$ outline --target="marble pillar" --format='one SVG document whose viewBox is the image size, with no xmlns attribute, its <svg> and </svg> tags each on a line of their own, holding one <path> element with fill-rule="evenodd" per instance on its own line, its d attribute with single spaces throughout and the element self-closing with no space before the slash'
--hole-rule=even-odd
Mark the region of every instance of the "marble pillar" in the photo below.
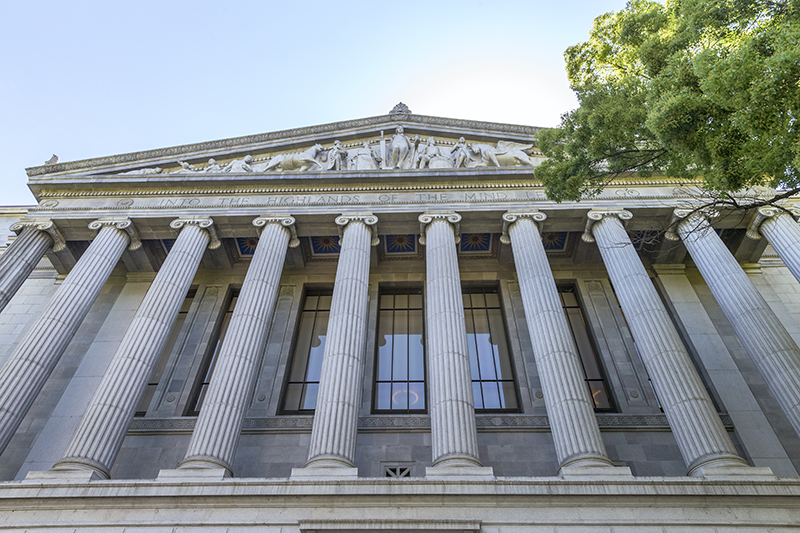
<svg viewBox="0 0 800 533">
<path fill-rule="evenodd" d="M 169 225 L 180 233 L 146 294 L 112 359 L 93 397 L 61 459 L 54 465 L 53 470 L 92 470 L 98 477 L 107 478 L 148 381 L 199 265 L 206 247 L 218 247 L 220 243 L 216 236 L 211 218 L 188 217 L 175 220 Z"/>
<path fill-rule="evenodd" d="M 737 453 L 665 307 L 635 250 L 622 222 L 633 218 L 630 212 L 623 210 L 596 211 L 588 213 L 589 221 L 583 240 L 589 242 L 596 241 L 608 273 L 643 362 L 649 374 L 688 469 L 688 475 L 704 475 L 721 470 L 747 470 L 747 464 Z"/>
<path fill-rule="evenodd" d="M 8 247 L 0 258 L 0 311 L 2 311 L 31 273 L 46 252 L 51 249 L 56 252 L 65 249 L 66 243 L 53 222 L 49 220 L 43 221 L 21 221 L 11 225 L 11 230 L 17 233 L 17 237 Z"/>
<path fill-rule="evenodd" d="M 800 350 L 771 308 L 706 219 L 712 215 L 697 210 L 677 209 L 673 224 L 714 297 L 731 324 L 738 338 L 749 354 L 764 378 L 772 394 L 780 405 L 796 432 L 800 435 Z M 766 231 L 779 242 L 784 221 L 774 220 Z M 797 256 L 796 249 L 789 254 Z M 792 242 L 788 238 L 784 242 Z M 777 217 L 787 219 L 791 217 Z"/>
<path fill-rule="evenodd" d="M 100 231 L 65 279 L 41 314 L 32 325 L 0 371 L 0 453 L 5 448 L 90 309 L 97 296 L 131 240 L 128 231 L 132 231 L 131 220 L 117 220 L 93 221 L 88 227 Z"/>
<path fill-rule="evenodd" d="M 794 220 L 800 213 L 800 209 L 794 208 L 785 209 L 778 207 L 760 207 L 755 218 L 748 229 L 747 236 L 753 239 L 758 239 L 763 235 L 776 251 L 781 259 L 796 279 L 800 282 L 800 225 Z"/>
<path fill-rule="evenodd" d="M 504 224 L 502 242 L 511 244 L 527 323 L 560 469 L 567 467 L 611 467 L 594 412 L 594 406 L 585 379 L 580 359 L 559 296 L 558 291 L 541 238 L 539 225 L 547 218 L 543 212 L 508 212 L 503 215 Z"/>
<path fill-rule="evenodd" d="M 358 414 L 361 398 L 367 324 L 368 293 L 370 258 L 370 246 L 378 244 L 376 226 L 378 218 L 370 214 L 339 215 L 336 220 L 340 233 L 340 251 L 331 306 L 328 328 L 312 430 L 311 441 L 306 469 L 354 469 Z"/>
<path fill-rule="evenodd" d="M 482 466 L 479 459 L 475 416 L 462 293 L 456 246 L 460 236 L 460 214 L 451 213 L 425 213 L 419 217 L 420 225 L 420 243 L 426 247 L 426 355 L 428 367 L 433 467 L 478 467 Z"/>
<path fill-rule="evenodd" d="M 233 474 L 231 466 L 239 439 L 248 401 L 251 395 L 266 342 L 288 246 L 295 247 L 299 245 L 294 228 L 295 219 L 289 215 L 260 217 L 253 220 L 254 225 L 263 229 L 233 311 L 224 341 L 220 349 L 217 362 L 184 459 L 179 466 L 180 469 L 204 468 L 223 468 L 228 476 Z"/>
</svg>

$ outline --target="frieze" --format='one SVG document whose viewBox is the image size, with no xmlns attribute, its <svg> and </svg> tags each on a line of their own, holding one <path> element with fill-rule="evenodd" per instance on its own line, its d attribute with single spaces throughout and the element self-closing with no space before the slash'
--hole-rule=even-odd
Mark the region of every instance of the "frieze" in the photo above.
<svg viewBox="0 0 800 533">
<path fill-rule="evenodd" d="M 240 137 L 117 155 L 113 156 L 46 165 L 26 169 L 28 177 L 127 163 L 132 163 L 149 160 L 226 149 L 240 149 L 263 143 L 300 137 L 334 133 L 342 130 L 387 124 L 416 124 L 478 130 L 487 132 L 534 136 L 541 128 L 529 126 L 505 124 L 408 114 L 402 114 L 402 118 L 395 114 L 367 118 Z"/>
<path fill-rule="evenodd" d="M 669 426 L 666 416 L 662 414 L 644 415 L 630 415 L 609 413 L 596 415 L 600 428 L 607 430 L 636 430 L 669 431 Z M 536 430 L 549 429 L 548 417 L 539 415 L 496 415 L 476 415 L 476 425 L 480 430 L 502 429 L 527 429 Z M 312 416 L 286 416 L 280 417 L 246 418 L 243 425 L 243 432 L 258 432 L 262 430 L 288 430 L 311 431 L 313 420 Z M 358 417 L 358 430 L 395 429 L 430 429 L 430 416 L 387 416 Z M 194 429 L 196 418 L 192 417 L 159 419 L 139 418 L 134 419 L 129 429 L 131 433 L 158 432 L 186 432 Z M 719 414 L 724 427 L 729 431 L 734 429 L 732 420 L 728 414 Z"/>
</svg>

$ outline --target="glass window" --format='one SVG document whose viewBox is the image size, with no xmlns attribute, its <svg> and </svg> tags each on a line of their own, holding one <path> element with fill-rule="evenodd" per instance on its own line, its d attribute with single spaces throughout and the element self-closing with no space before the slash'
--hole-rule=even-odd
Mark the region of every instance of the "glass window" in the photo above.
<svg viewBox="0 0 800 533">
<path fill-rule="evenodd" d="M 376 350 L 375 383 L 373 404 L 375 412 L 424 412 L 426 408 L 425 388 L 424 322 L 422 289 L 387 289 L 381 290 L 379 301 L 378 333 Z"/>
<path fill-rule="evenodd" d="M 147 410 L 152 400 L 158 385 L 164 373 L 165 368 L 187 316 L 189 309 L 197 291 L 195 287 L 190 288 L 180 309 L 164 347 L 160 355 L 135 414 L 139 418 L 145 416 Z"/>
<path fill-rule="evenodd" d="M 201 407 L 217 362 L 220 349 L 225 338 L 229 323 L 238 298 L 239 290 L 233 290 L 230 295 L 227 307 L 216 335 L 216 339 L 213 344 L 213 349 L 208 357 L 204 361 L 199 373 L 200 379 L 196 386 L 186 414 L 192 416 L 199 414 Z"/>
<path fill-rule="evenodd" d="M 308 290 L 305 296 L 297 332 L 296 340 L 284 398 L 283 412 L 296 412 L 313 411 L 315 407 L 326 338 L 332 295 L 332 290 Z"/>
<path fill-rule="evenodd" d="M 596 410 L 611 410 L 612 406 L 602 369 L 589 335 L 582 311 L 576 296 L 574 286 L 559 286 L 558 288 L 563 308 L 567 318 L 575 344 L 578 350 L 584 373 L 585 380 L 589 389 Z"/>
<path fill-rule="evenodd" d="M 512 365 L 506 338 L 506 332 L 500 304 L 499 294 L 496 288 L 465 288 L 462 292 L 466 325 L 474 403 L 476 411 L 514 411 L 518 409 L 518 405 Z"/>
</svg>

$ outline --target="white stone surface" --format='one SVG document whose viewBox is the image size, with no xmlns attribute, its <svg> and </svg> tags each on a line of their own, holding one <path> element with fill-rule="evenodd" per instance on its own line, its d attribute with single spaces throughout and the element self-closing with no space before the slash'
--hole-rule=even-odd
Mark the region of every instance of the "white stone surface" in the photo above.
<svg viewBox="0 0 800 533">
<path fill-rule="evenodd" d="M 736 452 L 674 326 L 637 254 L 620 219 L 630 219 L 632 215 L 626 211 L 593 211 L 589 213 L 591 235 L 596 240 L 598 247 L 644 364 L 648 371 L 685 461 L 690 475 L 703 466 L 738 466 L 745 469 L 748 465 Z"/>
<path fill-rule="evenodd" d="M 17 428 L 86 315 L 129 242 L 127 234 L 111 223 L 102 227 L 97 236 L 67 277 L 42 313 L 37 319 L 0 371 L 0 443 L 0 451 L 4 450 Z"/>
<path fill-rule="evenodd" d="M 733 327 L 740 341 L 750 355 L 766 381 L 772 394 L 779 403 L 796 432 L 800 435 L 800 350 L 762 295 L 758 291 L 701 212 L 695 212 L 688 215 L 678 226 L 678 232 L 715 298 Z"/>
<path fill-rule="evenodd" d="M 212 238 L 201 220 L 184 221 L 177 239 L 153 282 L 120 344 L 62 458 L 54 465 L 54 469 L 89 469 L 97 471 L 101 476 L 108 477 L 142 394 L 188 290 L 204 252 Z"/>
<path fill-rule="evenodd" d="M 0 312 L 4 309 L 20 287 L 29 276 L 41 259 L 45 252 L 53 246 L 53 239 L 47 232 L 31 227 L 26 227 L 0 257 Z"/>
<path fill-rule="evenodd" d="M 458 235 L 453 225 L 460 221 L 460 215 L 453 213 L 425 213 L 418 218 L 424 229 L 427 297 L 426 316 L 427 341 L 426 352 L 429 383 L 429 408 L 431 422 L 433 467 L 482 467 L 478 454 L 475 417 L 462 295 L 456 248 Z"/>
<path fill-rule="evenodd" d="M 560 467 L 612 467 L 601 436 L 579 358 L 559 297 L 537 224 L 543 222 L 546 217 L 543 213 L 509 213 L 502 216 L 509 225 L 508 232 L 513 251 L 527 323 L 538 370 Z"/>
<path fill-rule="evenodd" d="M 217 362 L 185 457 L 179 468 L 221 467 L 232 474 L 231 465 L 239 438 L 247 406 L 267 339 L 280 278 L 291 234 L 287 226 L 295 224 L 292 217 L 271 218 L 266 217 L 254 220 L 264 226 L 229 323 L 227 333 L 219 352 Z"/>
<path fill-rule="evenodd" d="M 335 223 L 344 228 L 331 305 L 327 336 L 323 358 L 307 468 L 331 467 L 352 468 L 355 458 L 358 414 L 361 398 L 361 383 L 364 365 L 370 259 L 370 248 L 373 240 L 371 227 L 377 223 L 377 217 L 368 214 L 338 216 Z"/>
</svg>

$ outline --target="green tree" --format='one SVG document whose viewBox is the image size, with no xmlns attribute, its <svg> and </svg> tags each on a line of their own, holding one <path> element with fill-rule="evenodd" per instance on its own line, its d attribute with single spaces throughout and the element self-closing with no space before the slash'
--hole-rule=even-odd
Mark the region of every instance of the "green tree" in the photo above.
<svg viewBox="0 0 800 533">
<path fill-rule="evenodd" d="M 665 5 L 649 0 L 630 0 L 624 10 L 596 17 L 589 40 L 565 51 L 569 80 L 581 106 L 563 116 L 559 127 L 541 132 L 537 143 L 548 159 L 536 171 L 552 200 L 574 200 L 599 192 L 611 179 L 633 171 L 645 176 L 654 173 L 701 181 L 705 188 L 722 195 L 751 186 L 764 185 L 785 190 L 782 197 L 800 189 L 800 1 L 791 0 L 667 0 Z"/>
</svg>

